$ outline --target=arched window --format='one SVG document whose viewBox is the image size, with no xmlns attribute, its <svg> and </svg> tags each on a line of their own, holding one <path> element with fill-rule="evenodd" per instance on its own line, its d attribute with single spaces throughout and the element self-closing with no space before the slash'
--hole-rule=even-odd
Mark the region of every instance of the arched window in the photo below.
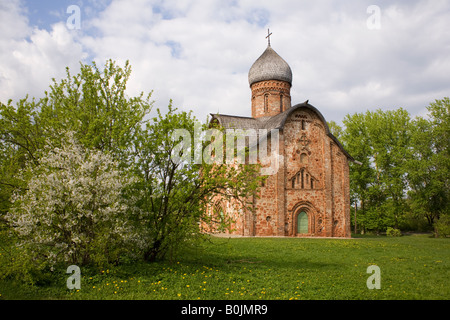
<svg viewBox="0 0 450 320">
<path fill-rule="evenodd" d="M 305 211 L 301 211 L 297 216 L 297 234 L 307 234 L 308 232 L 308 216 L 306 212 Z"/>
<path fill-rule="evenodd" d="M 223 207 L 220 203 L 216 203 L 213 208 L 213 212 L 212 221 L 215 226 L 216 231 L 223 232 L 225 229 L 225 222 L 226 218 L 225 213 Z"/>
<path fill-rule="evenodd" d="M 265 94 L 264 97 L 264 112 L 267 113 L 268 111 L 268 94 Z"/>
<path fill-rule="evenodd" d="M 280 113 L 283 112 L 283 96 L 284 95 L 280 94 Z"/>
<path fill-rule="evenodd" d="M 307 162 L 308 157 L 306 153 L 302 153 L 300 156 L 300 163 L 304 164 L 308 163 Z"/>
<path fill-rule="evenodd" d="M 304 189 L 304 170 L 301 170 L 301 188 Z"/>
</svg>

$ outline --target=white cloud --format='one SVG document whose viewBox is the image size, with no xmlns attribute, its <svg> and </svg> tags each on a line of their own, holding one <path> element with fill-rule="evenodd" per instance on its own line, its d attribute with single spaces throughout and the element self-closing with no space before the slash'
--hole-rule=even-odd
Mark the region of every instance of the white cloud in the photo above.
<svg viewBox="0 0 450 320">
<path fill-rule="evenodd" d="M 65 29 L 62 22 L 52 26 L 51 31 L 31 29 L 15 1 L 0 10 L 8 12 L 9 23 L 0 19 L 0 25 L 10 31 L 0 36 L 3 45 L 0 54 L 0 98 L 23 96 L 26 91 L 35 94 L 49 85 L 49 78 L 63 74 L 65 66 L 74 66 L 89 52 L 89 58 L 101 63 L 111 58 L 122 64 L 129 59 L 133 70 L 128 89 L 130 95 L 153 90 L 158 106 L 164 108 L 172 97 L 176 106 L 193 110 L 202 121 L 207 114 L 217 112 L 240 115 L 250 115 L 250 91 L 247 80 L 248 70 L 268 44 L 264 38 L 269 26 L 273 33 L 272 46 L 291 66 L 294 76 L 292 95 L 293 105 L 307 100 L 321 110 L 326 119 L 340 121 L 346 113 L 361 112 L 367 109 L 404 107 L 414 115 L 421 113 L 429 102 L 448 94 L 450 67 L 450 36 L 447 31 L 450 18 L 450 4 L 446 1 L 378 1 L 381 12 L 381 30 L 369 30 L 366 24 L 369 1 L 287 1 L 246 0 L 226 1 L 210 0 L 204 1 L 114 0 L 95 8 L 90 1 L 81 10 L 91 12 L 82 22 L 82 30 L 71 32 Z"/>
<path fill-rule="evenodd" d="M 23 98 L 28 94 L 32 97 L 40 97 L 49 86 L 52 78 L 59 78 L 65 75 L 65 66 L 77 69 L 80 61 L 85 57 L 81 45 L 74 40 L 74 36 L 66 27 L 64 23 L 55 24 L 50 32 L 28 26 L 28 22 L 20 9 L 18 1 L 0 8 L 0 27 L 2 31 L 0 55 L 0 101 L 5 102 L 9 99 L 17 100 Z"/>
</svg>

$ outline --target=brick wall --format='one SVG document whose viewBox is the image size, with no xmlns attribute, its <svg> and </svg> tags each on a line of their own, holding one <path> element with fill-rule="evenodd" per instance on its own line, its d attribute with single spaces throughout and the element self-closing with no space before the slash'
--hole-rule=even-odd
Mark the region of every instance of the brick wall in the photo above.
<svg viewBox="0 0 450 320">
<path fill-rule="evenodd" d="M 225 205 L 227 213 L 233 217 L 235 222 L 232 226 L 235 231 L 231 233 L 248 236 L 306 236 L 329 237 L 350 237 L 349 171 L 347 158 L 339 147 L 327 134 L 325 125 L 315 112 L 306 108 L 301 108 L 291 114 L 286 121 L 283 129 L 279 136 L 280 142 L 280 154 L 282 158 L 278 172 L 274 175 L 269 177 L 259 191 L 259 198 L 255 197 L 253 201 L 255 212 L 238 212 L 232 204 Z M 307 233 L 298 234 L 298 214 L 302 211 L 306 213 L 308 220 Z"/>
<path fill-rule="evenodd" d="M 275 80 L 268 81 L 263 81 L 255 83 L 251 86 L 252 94 L 252 117 L 257 118 L 261 117 L 274 116 L 285 111 L 291 107 L 291 103 L 290 90 L 291 86 L 288 82 Z"/>
</svg>

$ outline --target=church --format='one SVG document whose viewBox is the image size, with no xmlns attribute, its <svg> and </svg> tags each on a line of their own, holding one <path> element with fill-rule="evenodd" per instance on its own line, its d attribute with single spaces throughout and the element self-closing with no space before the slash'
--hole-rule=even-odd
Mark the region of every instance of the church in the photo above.
<svg viewBox="0 0 450 320">
<path fill-rule="evenodd" d="M 292 106 L 290 91 L 293 81 L 292 71 L 287 62 L 272 49 L 269 38 L 268 47 L 249 69 L 248 78 L 251 94 L 251 117 L 246 117 L 218 114 L 211 114 L 211 121 L 226 129 L 277 129 L 280 161 L 277 172 L 268 176 L 259 189 L 259 195 L 252 198 L 253 210 L 236 210 L 230 202 L 219 199 L 209 209 L 231 217 L 233 222 L 229 233 L 244 236 L 326 237 L 351 237 L 350 220 L 349 162 L 354 160 L 332 134 L 321 112 L 307 101 Z"/>
</svg>

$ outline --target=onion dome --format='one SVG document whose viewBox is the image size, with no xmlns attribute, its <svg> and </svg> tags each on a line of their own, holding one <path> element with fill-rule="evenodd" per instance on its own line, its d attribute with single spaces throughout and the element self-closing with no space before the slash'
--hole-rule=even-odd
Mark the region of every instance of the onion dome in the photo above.
<svg viewBox="0 0 450 320">
<path fill-rule="evenodd" d="M 278 80 L 287 82 L 292 85 L 292 71 L 290 67 L 285 60 L 282 59 L 269 45 L 262 55 L 257 59 L 250 69 L 248 76 L 250 86 L 257 82 L 269 80 Z"/>
</svg>

